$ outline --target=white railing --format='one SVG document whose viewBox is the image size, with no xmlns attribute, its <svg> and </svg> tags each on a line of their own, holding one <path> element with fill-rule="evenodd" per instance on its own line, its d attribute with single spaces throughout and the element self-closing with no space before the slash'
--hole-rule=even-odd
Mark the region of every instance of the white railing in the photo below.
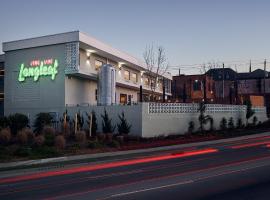
<svg viewBox="0 0 270 200">
<path fill-rule="evenodd" d="M 148 103 L 148 112 L 152 114 L 165 113 L 194 113 L 198 112 L 199 106 L 199 104 L 195 103 Z M 245 112 L 246 110 L 246 106 L 244 105 L 233 105 L 213 104 L 207 104 L 206 107 L 206 112 L 210 113 L 223 112 L 228 112 L 232 113 L 237 112 Z M 262 110 L 266 108 L 255 108 L 258 109 L 254 111 L 261 110 L 262 113 L 264 111 Z"/>
</svg>

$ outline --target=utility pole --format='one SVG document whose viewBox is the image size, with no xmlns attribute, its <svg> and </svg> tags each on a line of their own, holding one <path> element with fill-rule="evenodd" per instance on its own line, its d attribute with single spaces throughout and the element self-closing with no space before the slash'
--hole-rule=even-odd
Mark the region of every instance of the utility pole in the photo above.
<svg viewBox="0 0 270 200">
<path fill-rule="evenodd" d="M 181 73 L 180 67 L 179 70 L 179 77 Z"/>
<path fill-rule="evenodd" d="M 225 91 L 225 82 L 224 77 L 225 79 L 224 75 L 225 77 L 225 71 L 224 62 L 223 65 L 223 71 L 222 84 L 222 91 L 223 103 L 224 103 L 225 93 L 224 89 Z"/>
<path fill-rule="evenodd" d="M 266 107 L 266 58 L 264 61 L 264 103 Z"/>
<path fill-rule="evenodd" d="M 249 71 L 251 74 L 252 69 L 251 65 L 251 61 L 250 59 Z"/>
</svg>

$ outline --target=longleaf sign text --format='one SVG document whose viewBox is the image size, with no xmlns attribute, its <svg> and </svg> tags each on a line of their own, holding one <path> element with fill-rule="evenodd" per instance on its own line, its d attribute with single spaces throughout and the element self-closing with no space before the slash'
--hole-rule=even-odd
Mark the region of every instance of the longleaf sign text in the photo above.
<svg viewBox="0 0 270 200">
<path fill-rule="evenodd" d="M 33 78 L 34 81 L 38 81 L 41 76 L 48 76 L 53 80 L 54 80 L 58 72 L 57 67 L 58 69 L 58 60 L 56 59 L 46 59 L 42 60 L 35 60 L 31 61 L 29 66 L 26 66 L 23 62 L 20 66 L 20 68 L 18 80 L 21 82 L 25 81 L 26 78 Z"/>
</svg>

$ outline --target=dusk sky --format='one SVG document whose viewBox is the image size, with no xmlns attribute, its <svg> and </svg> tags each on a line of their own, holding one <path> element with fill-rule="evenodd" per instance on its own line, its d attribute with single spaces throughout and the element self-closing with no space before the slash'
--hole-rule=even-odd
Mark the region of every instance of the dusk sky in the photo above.
<svg viewBox="0 0 270 200">
<path fill-rule="evenodd" d="M 243 71 L 248 70 L 248 63 L 251 58 L 254 68 L 261 67 L 264 59 L 270 60 L 270 0 L 169 0 L 65 0 L 2 0 L 1 4 L 0 19 L 0 41 L 2 42 L 70 31 L 79 30 L 132 55 L 141 59 L 144 50 L 147 44 L 161 45 L 165 48 L 169 63 L 171 66 L 201 64 L 211 62 L 225 62 L 225 66 L 231 67 Z M 188 74 L 201 72 L 190 67 L 191 70 L 181 71 Z M 270 62 L 267 69 L 270 70 Z"/>
</svg>

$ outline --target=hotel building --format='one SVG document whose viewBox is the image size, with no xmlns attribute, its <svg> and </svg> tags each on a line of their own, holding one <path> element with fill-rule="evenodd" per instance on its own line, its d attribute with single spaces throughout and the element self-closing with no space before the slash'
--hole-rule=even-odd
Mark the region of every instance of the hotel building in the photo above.
<svg viewBox="0 0 270 200">
<path fill-rule="evenodd" d="M 171 76 L 168 72 L 162 77 L 160 77 L 155 92 L 151 91 L 151 78 L 144 63 L 128 54 L 118 50 L 83 33 L 78 31 L 70 32 L 14 41 L 3 43 L 4 56 L 0 56 L 0 71 L 1 69 L 0 79 L 5 66 L 4 89 L 4 93 L 0 91 L 0 102 L 4 97 L 4 109 L 5 115 L 17 112 L 33 115 L 39 112 L 51 112 L 59 114 L 64 111 L 66 106 L 83 105 L 96 105 L 98 97 L 98 72 L 101 66 L 105 64 L 110 64 L 115 68 L 116 80 L 116 95 L 115 93 L 116 104 L 130 104 L 139 102 L 140 85 L 142 87 L 143 101 L 149 101 L 149 96 L 154 93 L 157 100 L 163 99 L 163 90 L 165 87 L 165 98 L 171 95 Z"/>
</svg>

